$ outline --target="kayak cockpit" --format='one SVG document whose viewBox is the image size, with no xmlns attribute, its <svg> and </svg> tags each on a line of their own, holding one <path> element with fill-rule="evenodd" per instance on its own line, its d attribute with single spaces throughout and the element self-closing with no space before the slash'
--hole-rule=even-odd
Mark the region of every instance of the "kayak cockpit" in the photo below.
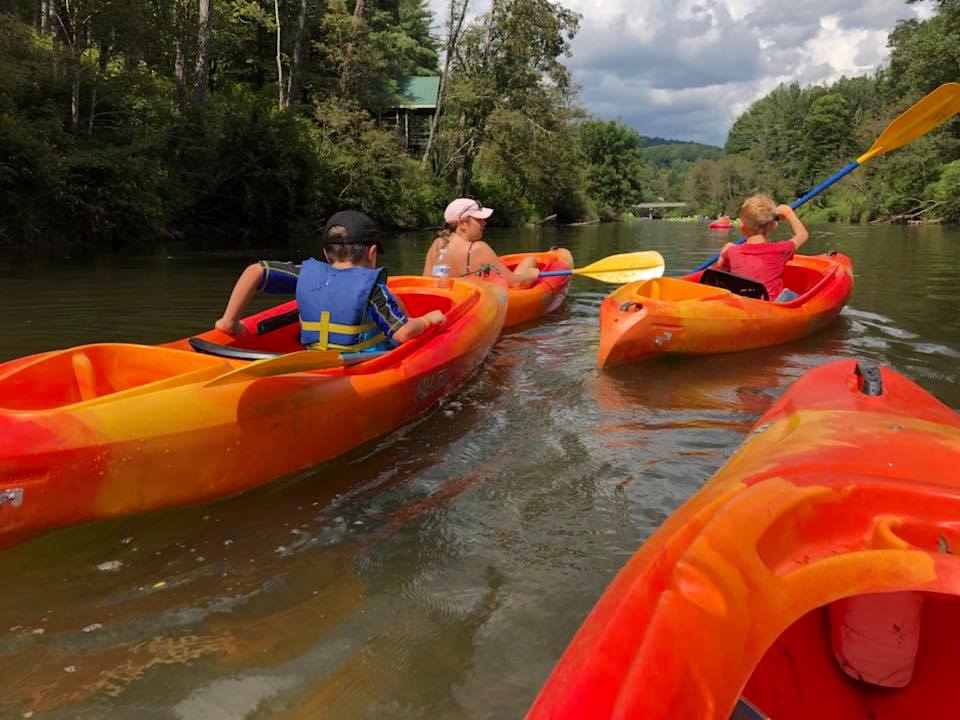
<svg viewBox="0 0 960 720">
<path fill-rule="evenodd" d="M 183 350 L 189 350 L 236 360 L 255 360 L 305 350 L 300 341 L 300 324 L 296 301 L 292 300 L 248 317 L 241 320 L 247 333 L 235 337 L 216 330 L 210 330 L 190 339 L 177 341 L 166 346 Z M 473 287 L 466 283 L 454 284 L 453 289 L 432 287 L 434 278 L 401 277 L 389 281 L 390 290 L 404 305 L 410 318 L 421 316 L 433 310 L 439 310 L 449 315 L 457 306 L 474 302 Z"/>
<path fill-rule="evenodd" d="M 884 720 L 951 716 L 960 698 L 960 686 L 956 681 L 956 670 L 960 657 L 960 597 L 940 593 L 900 592 L 875 595 L 859 595 L 812 611 L 803 616 L 776 639 L 752 673 L 742 695 L 773 720 L 800 720 L 815 717 L 819 720 Z M 864 603 L 867 610 L 851 615 L 849 602 Z M 844 637 L 852 640 L 859 648 L 843 647 Z M 860 672 L 871 676 L 871 682 L 858 679 Z"/>
<path fill-rule="evenodd" d="M 637 298 L 637 302 L 652 301 L 675 303 L 685 301 L 711 299 L 729 295 L 730 291 L 724 288 L 691 282 L 681 279 L 663 277 L 640 282 L 630 296 Z"/>
<path fill-rule="evenodd" d="M 20 411 L 53 409 L 110 396 L 136 389 L 153 388 L 162 383 L 182 383 L 229 370 L 229 366 L 221 359 L 158 347 L 116 343 L 86 345 L 44 354 L 29 362 L 19 365 L 0 377 L 0 409 Z"/>
</svg>

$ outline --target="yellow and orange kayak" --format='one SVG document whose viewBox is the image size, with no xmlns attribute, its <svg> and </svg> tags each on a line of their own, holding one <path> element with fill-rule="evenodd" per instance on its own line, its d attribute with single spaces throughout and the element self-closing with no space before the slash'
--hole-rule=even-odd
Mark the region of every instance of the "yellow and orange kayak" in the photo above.
<svg viewBox="0 0 960 720">
<path fill-rule="evenodd" d="M 839 314 L 852 292 L 853 274 L 850 259 L 841 253 L 817 256 L 797 256 L 787 264 L 784 275 L 784 286 L 800 294 L 798 298 L 790 302 L 777 303 L 742 295 L 730 290 L 701 282 L 705 274 L 728 275 L 714 270 L 702 271 L 680 278 L 660 278 L 628 284 L 614 291 L 602 303 L 600 311 L 600 346 L 596 362 L 599 367 L 613 366 L 662 354 L 709 354 L 740 351 L 789 342 L 813 333 L 827 325 Z M 742 293 L 750 288 L 736 288 Z"/>
<path fill-rule="evenodd" d="M 508 308 L 504 328 L 510 327 L 535 320 L 556 309 L 563 303 L 568 291 L 572 275 L 544 277 L 529 287 L 509 287 L 504 279 L 495 272 L 482 276 L 485 280 L 493 282 L 506 289 L 508 294 Z M 525 257 L 536 257 L 538 268 L 542 271 L 551 271 L 573 269 L 574 261 L 572 254 L 566 248 L 557 248 L 546 252 L 524 253 L 500 256 L 501 261 L 512 271 Z"/>
<path fill-rule="evenodd" d="M 448 288 L 436 288 L 430 278 L 395 277 L 387 283 L 414 316 L 437 308 L 447 313 L 448 322 L 395 349 L 350 365 L 263 377 L 235 373 L 251 363 L 236 357 L 267 352 L 302 351 L 294 301 L 243 320 L 248 334 L 235 339 L 216 330 L 164 346 L 96 344 L 39 354 L 0 365 L 0 547 L 12 544 L 44 530 L 85 521 L 201 502 L 233 494 L 329 459 L 409 421 L 463 384 L 480 365 L 501 332 L 506 310 L 506 293 L 490 283 L 454 280 Z"/>
<path fill-rule="evenodd" d="M 732 717 L 783 720 L 884 720 L 956 716 L 960 692 L 956 677 L 960 644 L 960 416 L 895 371 L 845 359 L 816 368 L 794 384 L 758 422 L 740 449 L 698 493 L 681 506 L 642 546 L 614 580 L 581 627 L 545 685 L 527 717 L 531 719 L 642 718 L 646 720 L 726 720 Z"/>
</svg>

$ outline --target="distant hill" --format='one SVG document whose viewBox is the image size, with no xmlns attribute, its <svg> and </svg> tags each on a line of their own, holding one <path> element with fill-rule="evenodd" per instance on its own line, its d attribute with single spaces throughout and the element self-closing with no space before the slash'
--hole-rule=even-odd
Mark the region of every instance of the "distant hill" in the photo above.
<svg viewBox="0 0 960 720">
<path fill-rule="evenodd" d="M 723 149 L 719 147 L 698 143 L 654 137 L 647 137 L 641 136 L 643 142 L 641 151 L 645 162 L 658 168 L 668 169 L 674 166 L 675 161 L 682 161 L 682 165 L 689 165 L 701 159 L 711 159 L 716 160 L 723 156 Z"/>
<path fill-rule="evenodd" d="M 644 148 L 653 146 L 683 144 L 690 144 L 688 141 L 664 138 L 653 136 L 653 137 L 641 135 L 641 147 Z"/>
</svg>

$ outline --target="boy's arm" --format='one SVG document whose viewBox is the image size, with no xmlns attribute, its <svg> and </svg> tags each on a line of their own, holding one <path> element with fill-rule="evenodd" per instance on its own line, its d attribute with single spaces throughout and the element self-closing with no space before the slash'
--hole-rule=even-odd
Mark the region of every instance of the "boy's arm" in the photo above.
<svg viewBox="0 0 960 720">
<path fill-rule="evenodd" d="M 718 260 L 716 264 L 716 268 L 729 270 L 730 267 L 728 259 L 726 255 L 726 251 L 734 244 L 730 243 L 726 243 L 720 252 Z"/>
<path fill-rule="evenodd" d="M 402 303 L 381 283 L 377 283 L 374 287 L 369 303 L 372 317 L 377 324 L 387 337 L 400 344 L 420 335 L 433 325 L 442 324 L 445 320 L 443 313 L 437 310 L 430 312 L 423 316 L 409 319 L 402 309 Z"/>
<path fill-rule="evenodd" d="M 234 287 L 222 317 L 214 323 L 216 329 L 231 335 L 243 335 L 246 331 L 240 320 L 241 316 L 252 298 L 259 289 L 262 278 L 262 266 L 258 262 L 248 266 L 243 272 Z"/>
<path fill-rule="evenodd" d="M 809 234 L 805 227 L 799 219 L 794 210 L 788 205 L 779 205 L 776 210 L 778 217 L 789 220 L 794 236 L 790 239 L 794 244 L 797 249 L 804 244 L 808 238 Z"/>
<path fill-rule="evenodd" d="M 244 334 L 246 331 L 240 320 L 253 296 L 259 291 L 274 294 L 291 295 L 295 293 L 300 267 L 290 262 L 262 261 L 247 266 L 235 285 L 222 318 L 214 324 L 217 329 L 232 335 Z"/>
</svg>

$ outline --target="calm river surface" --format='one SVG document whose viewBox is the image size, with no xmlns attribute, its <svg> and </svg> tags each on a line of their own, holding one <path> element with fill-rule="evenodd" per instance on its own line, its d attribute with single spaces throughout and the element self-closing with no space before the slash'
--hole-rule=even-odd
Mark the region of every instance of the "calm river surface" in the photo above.
<svg viewBox="0 0 960 720">
<path fill-rule="evenodd" d="M 258 718 L 509 718 L 522 716 L 580 623 L 619 568 L 660 522 L 705 482 L 739 444 L 752 423 L 804 370 L 839 356 L 860 356 L 894 366 L 956 408 L 960 406 L 960 231 L 955 228 L 814 227 L 808 253 L 837 249 L 851 255 L 857 277 L 853 297 L 837 323 L 816 336 L 790 345 L 734 355 L 650 363 L 599 374 L 593 365 L 598 339 L 598 306 L 610 287 L 577 277 L 565 307 L 533 327 L 507 333 L 470 386 L 422 419 L 325 465 L 217 503 L 62 529 L 0 553 L 0 718 L 221 719 Z M 214 322 L 250 253 L 191 254 L 169 250 L 152 256 L 45 261 L 0 256 L 4 287 L 0 310 L 0 360 L 90 341 L 161 342 L 204 330 Z M 613 252 L 658 248 L 667 260 L 668 275 L 678 275 L 715 253 L 726 237 L 703 226 L 656 222 L 492 232 L 492 242 L 503 252 L 567 245 L 581 266 Z M 389 239 L 386 260 L 393 273 L 418 272 L 431 235 L 417 232 Z M 280 259 L 302 256 L 297 248 L 267 253 Z"/>
</svg>

